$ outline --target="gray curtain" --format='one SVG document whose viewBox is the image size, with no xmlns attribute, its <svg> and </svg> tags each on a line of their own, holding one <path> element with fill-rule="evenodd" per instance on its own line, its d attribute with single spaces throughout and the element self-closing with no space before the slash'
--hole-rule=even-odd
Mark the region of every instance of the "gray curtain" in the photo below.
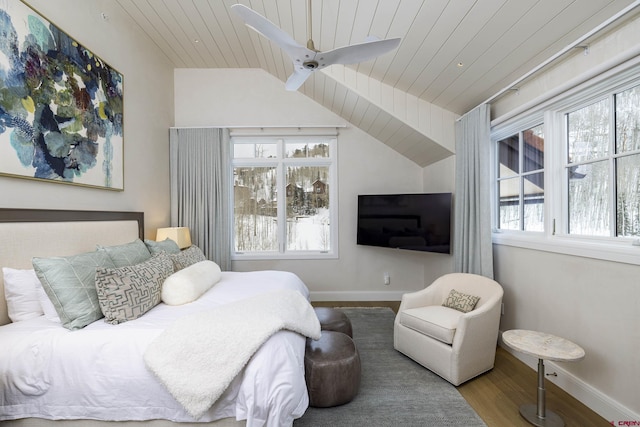
<svg viewBox="0 0 640 427">
<path fill-rule="evenodd" d="M 455 132 L 456 138 L 456 171 L 454 237 L 454 268 L 456 272 L 474 273 L 493 278 L 493 263 L 491 234 L 490 155 L 490 109 L 487 104 L 483 104 L 465 115 L 456 124 Z"/>
<path fill-rule="evenodd" d="M 202 250 L 207 258 L 217 263 L 222 270 L 231 270 L 232 221 L 229 207 L 230 199 L 229 171 L 230 159 L 230 139 L 228 129 L 212 128 L 182 128 L 180 129 L 170 129 L 170 169 L 171 191 L 171 225 L 189 227 L 191 235 L 192 242 Z"/>
</svg>

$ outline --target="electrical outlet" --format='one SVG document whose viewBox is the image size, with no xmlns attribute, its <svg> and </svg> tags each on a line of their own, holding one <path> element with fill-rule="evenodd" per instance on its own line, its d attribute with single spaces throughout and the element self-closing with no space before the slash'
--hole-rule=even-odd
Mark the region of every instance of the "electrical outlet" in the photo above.
<svg viewBox="0 0 640 427">
<path fill-rule="evenodd" d="M 384 275 L 384 285 L 390 285 L 390 276 L 388 272 L 385 272 Z"/>
</svg>

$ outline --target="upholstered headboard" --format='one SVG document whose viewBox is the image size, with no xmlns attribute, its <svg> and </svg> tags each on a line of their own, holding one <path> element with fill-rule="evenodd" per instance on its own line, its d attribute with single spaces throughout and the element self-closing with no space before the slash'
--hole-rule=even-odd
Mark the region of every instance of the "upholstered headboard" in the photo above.
<svg viewBox="0 0 640 427">
<path fill-rule="evenodd" d="M 7 267 L 19 269 L 32 269 L 32 257 L 66 256 L 95 250 L 97 244 L 105 246 L 131 242 L 137 238 L 144 238 L 144 213 L 138 212 L 87 211 L 24 209 L 6 209 L 0 209 L 0 267 Z M 0 270 L 0 325 L 9 323 L 5 298 L 3 278 Z"/>
</svg>

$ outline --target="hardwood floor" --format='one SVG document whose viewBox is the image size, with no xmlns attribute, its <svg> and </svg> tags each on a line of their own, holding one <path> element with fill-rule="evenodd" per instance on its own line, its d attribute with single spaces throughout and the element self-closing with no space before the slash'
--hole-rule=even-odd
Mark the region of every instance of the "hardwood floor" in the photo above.
<svg viewBox="0 0 640 427">
<path fill-rule="evenodd" d="M 537 391 L 537 373 L 503 348 L 497 347 L 495 366 L 492 370 L 459 386 L 458 390 L 462 395 L 489 427 L 527 427 L 532 425 L 520 416 L 518 407 L 522 404 L 531 403 L 535 404 Z M 549 381 L 546 381 L 546 408 L 560 415 L 564 421 L 566 427 L 603 427 L 612 425 L 583 404 Z M 399 306 L 399 301 L 390 301 L 386 302 L 312 302 L 312 306 L 335 307 L 389 307 L 397 313 Z"/>
<path fill-rule="evenodd" d="M 489 427 L 498 426 L 531 426 L 528 422 L 521 417 L 518 409 L 520 405 L 530 403 L 536 404 L 537 384 L 537 372 L 529 367 L 503 348 L 498 347 L 494 369 L 459 386 L 458 390 Z M 564 420 L 566 427 L 587 427 L 610 426 L 611 424 L 583 404 L 549 381 L 545 381 L 546 397 L 546 408 L 556 413 Z"/>
<path fill-rule="evenodd" d="M 312 301 L 312 306 L 317 307 L 388 307 L 392 309 L 396 314 L 399 308 L 400 302 L 398 301 L 379 301 L 357 302 L 353 301 L 339 302 L 334 301 L 326 302 L 320 302 Z"/>
</svg>

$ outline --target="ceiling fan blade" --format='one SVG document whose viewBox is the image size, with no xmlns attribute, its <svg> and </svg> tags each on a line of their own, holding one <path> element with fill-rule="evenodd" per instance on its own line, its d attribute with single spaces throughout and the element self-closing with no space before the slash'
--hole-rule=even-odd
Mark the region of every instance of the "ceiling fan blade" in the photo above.
<svg viewBox="0 0 640 427">
<path fill-rule="evenodd" d="M 266 38 L 274 42 L 293 59 L 306 56 L 312 56 L 316 53 L 311 51 L 298 43 L 288 34 L 264 17 L 253 10 L 242 4 L 235 4 L 231 6 L 231 10 L 246 23 L 245 24 Z"/>
<path fill-rule="evenodd" d="M 376 40 L 371 40 L 361 43 L 334 49 L 333 50 L 317 54 L 316 58 L 321 68 L 333 64 L 351 64 L 366 61 L 375 58 L 396 48 L 400 45 L 401 38 L 392 38 L 394 39 Z"/>
<path fill-rule="evenodd" d="M 285 89 L 289 91 L 296 91 L 306 80 L 311 74 L 314 70 L 310 69 L 300 68 L 295 68 L 294 73 L 290 75 L 285 85 Z"/>
</svg>

